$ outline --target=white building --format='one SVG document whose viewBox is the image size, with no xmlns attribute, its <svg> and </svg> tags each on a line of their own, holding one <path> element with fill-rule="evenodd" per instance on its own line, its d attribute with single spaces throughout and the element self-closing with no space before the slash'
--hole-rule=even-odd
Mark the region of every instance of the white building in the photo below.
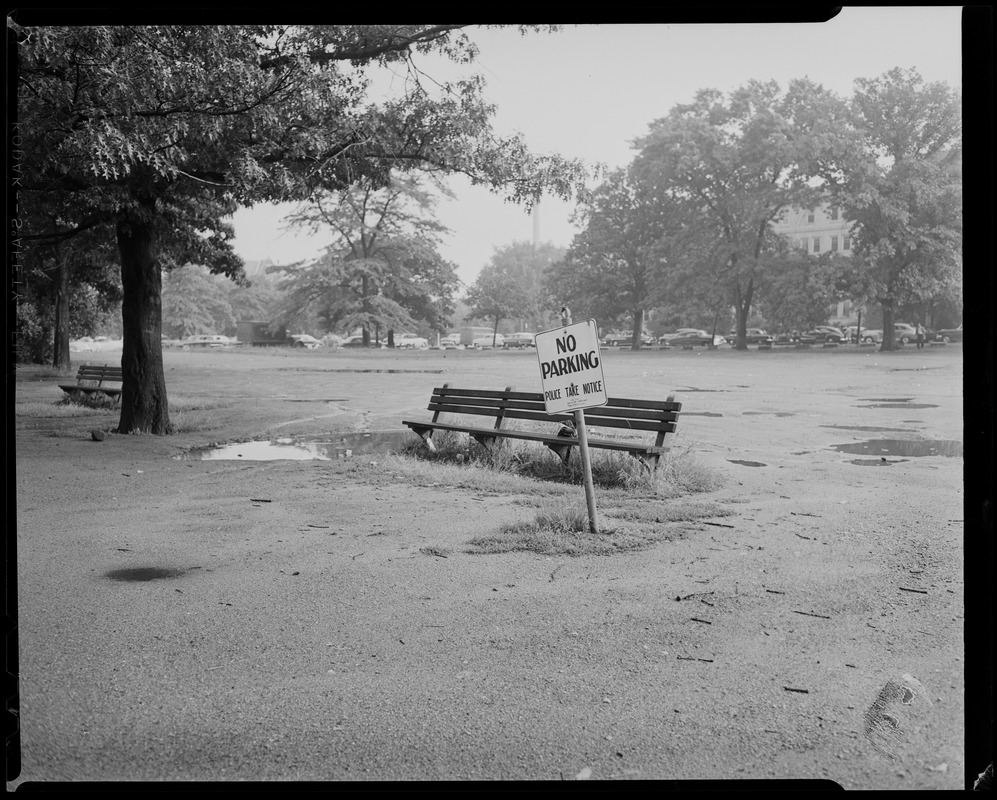
<svg viewBox="0 0 997 800">
<path fill-rule="evenodd" d="M 837 207 L 824 205 L 812 210 L 800 209 L 790 209 L 784 212 L 780 219 L 772 224 L 775 232 L 788 238 L 806 253 L 817 255 L 827 252 L 851 256 L 852 250 L 851 224 L 845 220 Z M 831 311 L 830 324 L 844 324 L 853 322 L 854 312 L 852 301 L 843 301 L 836 304 Z"/>
</svg>

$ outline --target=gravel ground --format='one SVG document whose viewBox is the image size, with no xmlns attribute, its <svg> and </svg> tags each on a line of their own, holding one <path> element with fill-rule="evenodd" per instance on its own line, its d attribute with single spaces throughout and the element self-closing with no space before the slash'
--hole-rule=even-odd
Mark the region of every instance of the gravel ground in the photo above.
<svg viewBox="0 0 997 800">
<path fill-rule="evenodd" d="M 523 497 L 390 475 L 385 453 L 361 452 L 330 461 L 198 460 L 182 457 L 204 445 L 277 436 L 306 436 L 327 441 L 358 433 L 402 431 L 401 420 L 421 416 L 435 384 L 540 389 L 536 355 L 525 352 L 166 352 L 167 382 L 186 432 L 171 437 L 89 435 L 90 427 L 116 423 L 15 412 L 18 636 L 20 664 L 20 772 L 7 789 L 28 781 L 259 781 L 828 779 L 848 789 L 961 789 L 967 787 L 964 636 L 962 352 L 953 347 L 883 354 L 871 350 L 603 352 L 609 394 L 653 398 L 675 393 L 685 408 L 674 443 L 723 476 L 723 488 L 691 499 L 723 507 L 726 516 L 662 526 L 662 539 L 649 549 L 606 556 L 472 555 L 467 541 L 534 513 Z M 58 376 L 27 368 L 17 373 L 17 405 L 59 402 Z M 117 362 L 120 350 L 77 354 L 81 360 Z M 868 453 L 841 451 L 875 440 Z"/>
</svg>

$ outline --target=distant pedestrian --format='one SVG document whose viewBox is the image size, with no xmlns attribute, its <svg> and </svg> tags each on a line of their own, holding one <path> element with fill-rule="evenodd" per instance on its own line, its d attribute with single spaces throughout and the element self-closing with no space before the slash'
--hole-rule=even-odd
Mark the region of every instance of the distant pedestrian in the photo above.
<svg viewBox="0 0 997 800">
<path fill-rule="evenodd" d="M 925 329 L 919 322 L 916 328 L 916 341 L 917 349 L 923 349 L 925 341 Z"/>
</svg>

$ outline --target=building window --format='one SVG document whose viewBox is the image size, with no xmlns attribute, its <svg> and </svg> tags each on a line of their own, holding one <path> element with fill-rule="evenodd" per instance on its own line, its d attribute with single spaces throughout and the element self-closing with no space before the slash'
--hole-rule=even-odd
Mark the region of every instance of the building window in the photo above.
<svg viewBox="0 0 997 800">
<path fill-rule="evenodd" d="M 803 238 L 799 240 L 799 242 L 801 248 L 804 252 L 808 252 L 808 238 Z"/>
<path fill-rule="evenodd" d="M 830 220 L 835 221 L 839 219 L 839 213 L 837 208 L 832 208 L 830 211 Z"/>
<path fill-rule="evenodd" d="M 812 224 L 815 220 L 815 216 L 813 212 L 808 213 L 808 223 Z"/>
<path fill-rule="evenodd" d="M 816 237 L 812 239 L 813 243 L 813 252 L 815 253 L 820 252 L 820 239 Z"/>
<path fill-rule="evenodd" d="M 838 236 L 832 235 L 830 240 L 831 248 L 830 248 L 832 252 L 838 252 Z"/>
<path fill-rule="evenodd" d="M 843 250 L 850 250 L 850 237 L 846 234 L 843 238 Z"/>
</svg>

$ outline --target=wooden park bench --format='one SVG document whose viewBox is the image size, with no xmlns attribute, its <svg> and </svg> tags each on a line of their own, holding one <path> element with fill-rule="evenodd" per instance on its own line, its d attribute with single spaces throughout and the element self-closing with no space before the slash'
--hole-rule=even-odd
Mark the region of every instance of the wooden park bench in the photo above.
<svg viewBox="0 0 997 800">
<path fill-rule="evenodd" d="M 120 399 L 123 378 L 121 366 L 99 365 L 92 365 L 82 364 L 78 371 L 75 384 L 60 384 L 60 388 L 66 392 L 72 400 L 76 400 L 102 393 L 116 403 Z"/>
<path fill-rule="evenodd" d="M 430 450 L 435 451 L 432 436 L 435 430 L 455 431 L 467 434 L 487 448 L 499 438 L 534 441 L 549 447 L 567 464 L 571 449 L 579 444 L 574 427 L 574 413 L 547 414 L 542 393 L 512 391 L 511 386 L 503 391 L 452 388 L 446 384 L 433 390 L 428 409 L 434 413 L 431 421 L 404 420 L 403 424 L 423 438 Z M 666 400 L 652 400 L 609 398 L 608 405 L 584 409 L 588 447 L 627 452 L 639 459 L 651 470 L 656 467 L 659 459 L 668 449 L 665 445 L 666 434 L 675 432 L 681 405 L 671 394 Z M 655 433 L 654 444 L 607 437 L 598 430 L 605 428 Z M 526 420 L 548 424 L 555 429 L 552 433 L 518 430 L 503 426 L 508 419 Z M 440 420 L 443 414 L 493 417 L 495 421 L 492 427 Z"/>
</svg>

